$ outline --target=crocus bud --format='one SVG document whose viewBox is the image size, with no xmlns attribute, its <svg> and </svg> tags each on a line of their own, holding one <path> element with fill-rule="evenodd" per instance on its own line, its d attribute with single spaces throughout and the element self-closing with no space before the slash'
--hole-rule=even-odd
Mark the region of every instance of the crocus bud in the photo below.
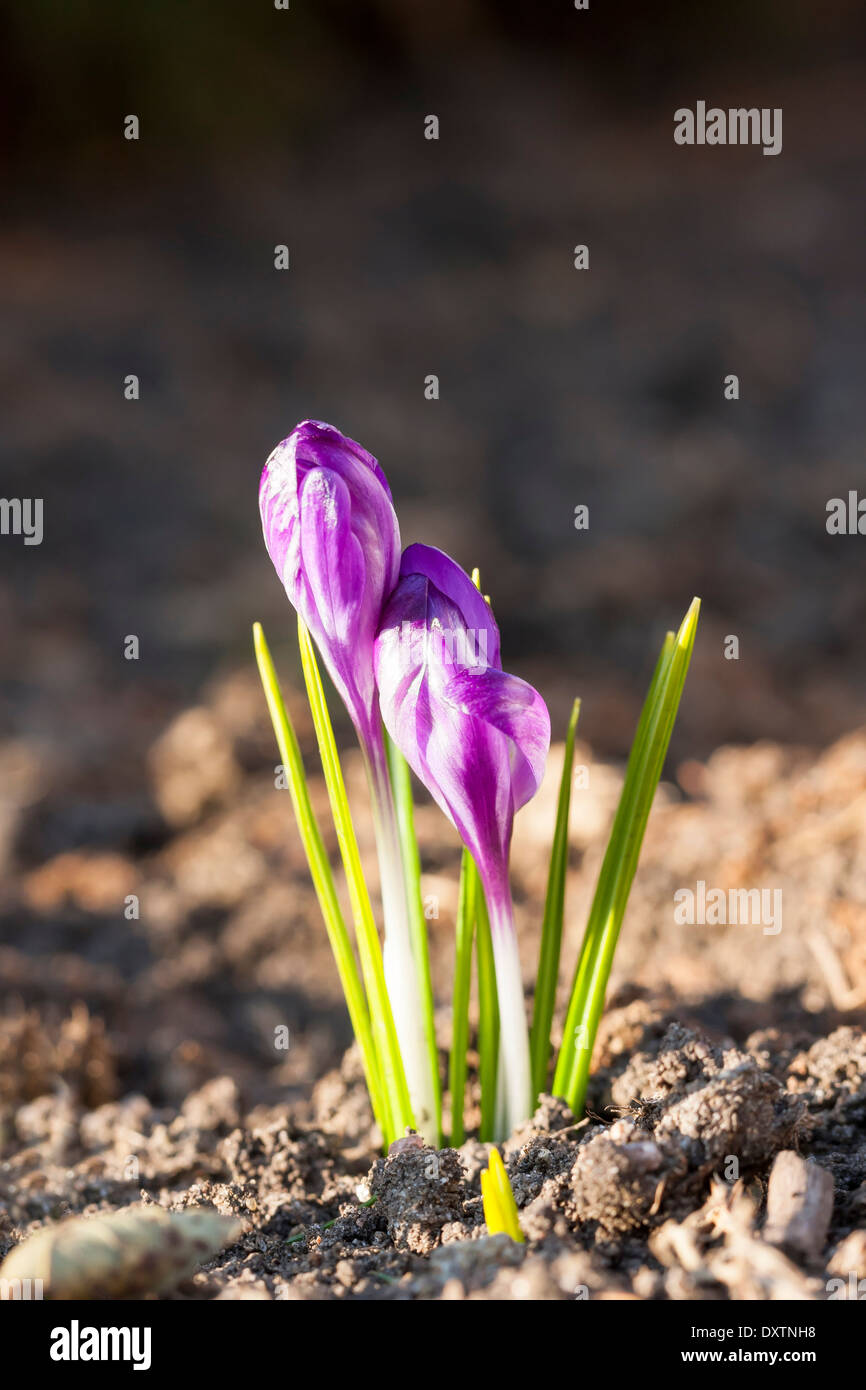
<svg viewBox="0 0 866 1390">
<path fill-rule="evenodd" d="M 375 647 L 375 669 L 383 720 L 394 742 L 451 821 L 476 861 L 490 911 L 501 1024 L 502 1103 L 497 1126 L 504 1135 L 527 1117 L 531 1102 L 528 1037 L 508 875 L 508 858 L 515 812 L 533 796 L 541 781 L 550 741 L 549 715 L 542 699 L 530 684 L 501 670 L 498 630 L 489 607 L 466 573 L 441 551 L 422 545 L 411 545 L 403 555 L 398 585 L 385 607 Z"/>
<path fill-rule="evenodd" d="M 364 745 L 379 740 L 373 665 L 373 645 L 384 602 L 395 585 L 399 571 L 400 535 L 389 486 L 381 467 L 366 450 L 332 426 L 318 421 L 303 421 L 271 453 L 262 473 L 259 501 L 266 546 L 288 596 L 309 629 Z"/>
<path fill-rule="evenodd" d="M 375 667 L 384 724 L 410 765 L 451 820 L 475 858 L 483 877 L 500 882 L 506 872 L 514 813 L 535 794 L 542 777 L 550 740 L 550 719 L 542 698 L 528 683 L 501 670 L 499 635 L 491 610 L 466 573 L 442 551 L 416 543 L 403 554 L 398 584 L 385 608 L 375 650 Z"/>
<path fill-rule="evenodd" d="M 415 1119 L 423 1134 L 436 1143 L 438 1133 L 436 1059 L 427 1047 L 422 1006 L 423 975 L 411 947 L 407 895 L 398 831 L 376 694 L 373 660 L 374 642 L 383 606 L 398 578 L 400 558 L 399 528 L 387 480 L 374 457 L 327 423 L 304 421 L 273 451 L 262 473 L 259 500 L 266 546 L 287 593 L 311 634 L 358 733 L 371 787 L 385 924 L 384 969 Z"/>
</svg>

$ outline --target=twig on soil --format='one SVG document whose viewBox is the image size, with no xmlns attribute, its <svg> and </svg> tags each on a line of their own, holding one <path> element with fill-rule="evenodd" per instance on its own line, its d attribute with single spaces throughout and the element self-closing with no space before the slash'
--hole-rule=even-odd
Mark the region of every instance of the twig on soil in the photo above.
<svg viewBox="0 0 866 1390">
<path fill-rule="evenodd" d="M 732 1188 L 716 1179 L 706 1203 L 682 1222 L 668 1221 L 650 1238 L 650 1248 L 662 1264 L 672 1271 L 680 1266 L 698 1286 L 714 1283 L 727 1289 L 729 1296 L 736 1300 L 811 1300 L 820 1294 L 820 1282 L 806 1277 L 784 1254 L 755 1234 L 756 1205 L 738 1181 Z M 721 1236 L 722 1244 L 714 1244 Z"/>
<path fill-rule="evenodd" d="M 805 939 L 823 974 L 833 1006 L 842 1013 L 866 1005 L 866 987 L 854 988 L 849 983 L 844 968 L 832 944 L 825 934 L 815 929 L 805 933 Z"/>
</svg>

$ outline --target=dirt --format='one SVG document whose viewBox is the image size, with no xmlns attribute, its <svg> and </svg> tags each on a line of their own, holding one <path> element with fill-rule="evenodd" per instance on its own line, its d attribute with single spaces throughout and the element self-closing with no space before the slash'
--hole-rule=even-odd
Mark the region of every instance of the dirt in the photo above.
<svg viewBox="0 0 866 1390">
<path fill-rule="evenodd" d="M 503 1146 L 526 1244 L 486 1234 L 478 1178 L 488 1147 L 471 1138 L 459 1151 L 399 1140 L 387 1156 L 378 1156 L 354 1053 L 315 1087 L 304 1118 L 289 1105 L 244 1111 L 236 1082 L 220 1076 L 189 1095 L 179 1109 L 155 1106 L 139 1094 L 88 1108 L 88 1078 L 66 1070 L 51 1093 L 18 1105 L 5 1139 L 0 1191 L 4 1212 L 2 1252 L 25 1234 L 72 1212 L 105 1212 L 144 1200 L 176 1210 L 204 1205 L 243 1221 L 244 1235 L 171 1297 L 284 1299 L 583 1298 L 825 1297 L 840 1255 L 855 1270 L 862 1266 L 866 1215 L 866 1034 L 845 1026 L 771 1069 L 764 1034 L 738 1047 L 713 1043 L 705 1034 L 675 1022 L 632 1055 L 625 1071 L 602 1067 L 595 1085 L 619 1100 L 578 1123 L 562 1101 L 545 1096 L 533 1120 Z M 831 1174 L 836 1199 L 819 1248 L 794 1260 L 761 1238 L 766 1189 L 774 1158 L 780 1154 L 810 1159 Z M 629 1033 L 633 1005 L 613 1006 L 607 1017 L 608 1034 Z M 741 1253 L 744 1240 L 771 1261 L 771 1274 L 753 1288 L 755 1256 Z M 739 1283 L 720 1277 L 715 1265 L 741 1261 Z M 665 1011 L 645 998 L 648 1018 L 661 1027 Z"/>
<path fill-rule="evenodd" d="M 704 764 L 685 764 L 659 792 L 628 914 L 595 1054 L 585 1119 L 546 1096 L 532 1121 L 502 1146 L 526 1244 L 486 1234 L 478 1178 L 489 1150 L 477 1140 L 437 1152 L 410 1138 L 382 1156 L 318 913 L 253 680 L 244 672 L 219 683 L 163 733 L 150 756 L 150 800 L 130 807 L 100 847 L 51 847 L 83 808 L 40 774 L 39 748 L 21 741 L 2 746 L 5 871 L 0 912 L 0 1256 L 45 1223 L 155 1201 L 171 1209 L 208 1205 L 243 1222 L 242 1238 L 166 1297 L 202 1299 L 827 1298 L 834 1279 L 866 1278 L 866 820 L 866 733 L 851 734 L 820 754 L 769 745 L 721 749 Z M 621 774 L 580 746 L 589 784 L 575 790 L 562 975 L 571 970 Z M 421 803 L 418 816 L 444 1071 L 458 847 L 435 808 Z M 532 978 L 561 748 L 555 747 L 542 793 L 517 823 L 512 874 L 526 978 Z M 782 930 L 768 935 L 760 925 L 683 926 L 675 920 L 673 893 L 700 878 L 724 888 L 763 884 L 783 891 Z M 358 759 L 347 749 L 346 769 L 364 861 L 375 883 L 375 858 Z M 779 1154 L 776 1188 L 794 1202 L 801 1187 L 817 1192 L 811 1206 L 772 1218 L 771 1227 L 800 1234 L 765 1238 L 767 1187 Z M 466 1107 L 470 1135 L 479 1117 L 474 1065 Z M 831 1175 L 832 1195 L 800 1167 L 802 1159 Z M 298 703 L 299 734 L 309 755 L 309 728 Z M 326 809 L 321 781 L 311 777 L 314 805 Z"/>
</svg>

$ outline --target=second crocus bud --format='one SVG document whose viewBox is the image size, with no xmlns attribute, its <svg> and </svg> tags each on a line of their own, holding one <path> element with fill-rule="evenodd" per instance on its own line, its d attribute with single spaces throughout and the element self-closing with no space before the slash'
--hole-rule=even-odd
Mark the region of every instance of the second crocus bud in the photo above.
<svg viewBox="0 0 866 1390">
<path fill-rule="evenodd" d="M 515 812 L 533 796 L 541 782 L 550 740 L 550 719 L 543 699 L 528 683 L 501 670 L 498 631 L 491 610 L 466 573 L 442 551 L 414 544 L 403 554 L 398 585 L 385 608 L 375 648 L 375 668 L 383 720 L 394 742 L 453 824 L 476 861 L 490 912 L 501 1020 L 502 1110 L 498 1123 L 503 1134 L 527 1118 L 531 1097 L 528 1037 L 508 875 L 509 852 Z"/>
</svg>

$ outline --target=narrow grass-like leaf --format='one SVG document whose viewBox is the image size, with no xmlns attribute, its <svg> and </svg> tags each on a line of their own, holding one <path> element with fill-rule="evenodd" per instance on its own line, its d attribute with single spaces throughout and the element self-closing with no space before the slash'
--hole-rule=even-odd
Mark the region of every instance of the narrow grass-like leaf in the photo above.
<svg viewBox="0 0 866 1390">
<path fill-rule="evenodd" d="M 489 919 L 484 892 L 473 863 L 476 880 L 476 961 L 479 1013 L 478 1041 L 481 1096 L 481 1116 L 479 1134 L 481 1139 L 488 1141 L 494 1137 L 496 1123 L 499 1040 L 500 1027 L 495 965 Z"/>
<path fill-rule="evenodd" d="M 452 1032 L 449 1068 L 449 1085 L 451 1105 L 451 1147 L 458 1147 L 465 1141 L 464 1108 L 469 1032 L 469 1006 L 470 1002 L 472 950 L 476 910 L 476 899 L 479 886 L 477 871 L 469 851 L 464 848 L 461 859 L 456 929 L 452 1017 Z"/>
<path fill-rule="evenodd" d="M 339 904 L 331 868 L 319 828 L 312 808 L 297 737 L 284 703 L 271 656 L 261 625 L 256 623 L 253 629 L 256 660 L 288 785 L 302 843 L 334 956 L 356 1039 L 359 1047 L 374 1115 L 385 1137 L 388 1130 L 387 1111 L 382 1094 L 381 1072 L 372 1033 L 369 1013 L 351 942 Z"/>
<path fill-rule="evenodd" d="M 676 635 L 668 634 L 661 652 L 639 722 L 626 773 L 625 780 L 595 894 L 578 963 L 553 1087 L 554 1093 L 564 1098 L 577 1116 L 582 1112 L 591 1057 L 617 941 L 636 868 L 651 806 L 664 763 L 694 643 L 700 604 L 694 599 Z"/>
<path fill-rule="evenodd" d="M 412 952 L 418 980 L 434 1099 L 437 1144 L 442 1142 L 442 1103 L 435 1029 L 434 1005 L 426 919 L 424 913 L 421 886 L 421 865 L 415 828 L 410 769 L 404 757 L 386 732 L 386 746 L 397 817 L 406 888 Z"/>
<path fill-rule="evenodd" d="M 581 701 L 575 700 L 568 725 L 544 911 L 531 1034 L 531 1053 L 534 1100 L 546 1089 L 551 1050 L 550 1035 L 556 996 L 561 948 L 568 849 L 568 827 L 575 737 Z"/>
<path fill-rule="evenodd" d="M 488 1167 L 480 1173 L 485 1222 L 491 1235 L 503 1233 L 518 1243 L 524 1243 L 524 1237 L 520 1228 L 517 1207 L 505 1167 L 498 1150 L 492 1149 L 490 1153 Z"/>
<path fill-rule="evenodd" d="M 577 1065 L 579 1051 L 591 1051 L 594 1035 L 589 1040 L 586 1021 L 582 1012 L 598 958 L 599 944 L 609 920 L 606 911 L 616 877 L 622 866 L 616 852 L 618 833 L 633 813 L 635 794 L 639 786 L 641 760 L 647 749 L 647 732 L 652 714 L 670 669 L 675 643 L 675 633 L 668 632 L 659 655 L 632 745 L 620 800 L 599 877 L 577 964 L 561 1048 L 554 1079 L 554 1093 L 565 1096 L 570 1076 Z M 585 1059 L 588 1071 L 590 1056 Z"/>
<path fill-rule="evenodd" d="M 366 987 L 374 1036 L 381 1068 L 383 1093 L 389 1112 L 388 1142 L 401 1136 L 407 1127 L 414 1127 L 411 1105 L 390 1002 L 386 985 L 380 943 L 362 867 L 331 722 L 311 638 L 300 617 L 298 627 L 302 666 L 334 822 L 348 886 L 362 971 Z"/>
</svg>

